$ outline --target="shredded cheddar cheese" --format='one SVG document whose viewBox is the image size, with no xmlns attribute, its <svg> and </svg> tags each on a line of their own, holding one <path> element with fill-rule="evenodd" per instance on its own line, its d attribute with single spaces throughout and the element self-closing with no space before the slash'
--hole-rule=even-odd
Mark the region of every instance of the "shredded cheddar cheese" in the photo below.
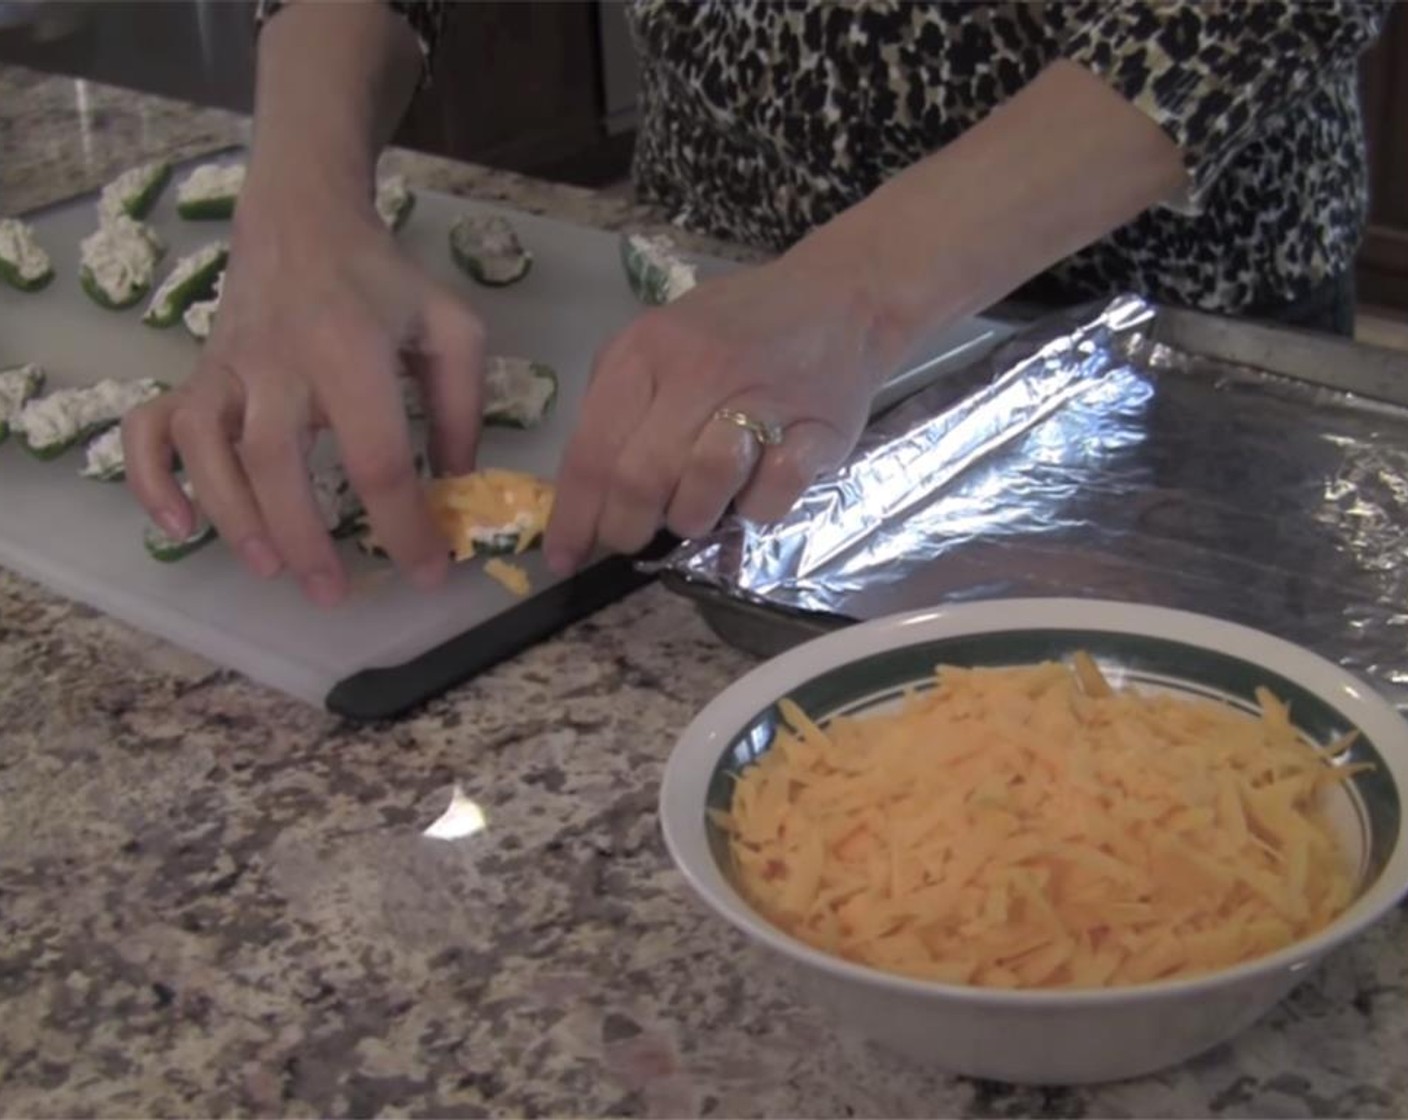
<svg viewBox="0 0 1408 1120">
<path fill-rule="evenodd" d="M 531 592 L 531 584 L 527 573 L 522 567 L 497 557 L 485 561 L 484 572 L 517 597 L 525 597 Z"/>
<path fill-rule="evenodd" d="M 432 515 L 449 543 L 455 560 L 465 560 L 485 552 L 525 552 L 537 542 L 545 529 L 552 507 L 554 489 L 551 484 L 532 475 L 514 471 L 490 469 L 459 476 L 435 479 L 428 484 L 427 495 Z"/>
<path fill-rule="evenodd" d="M 1282 702 L 1259 689 L 1259 718 L 1213 701 L 1112 689 L 1091 658 L 1078 653 L 1073 664 L 984 669 L 940 668 L 933 690 L 910 692 L 899 712 L 836 718 L 820 728 L 789 700 L 782 705 L 787 724 L 767 753 L 738 776 L 729 811 L 715 817 L 728 832 L 737 878 L 747 898 L 774 924 L 812 946 L 870 966 L 920 978 L 983 986 L 1037 988 L 1128 985 L 1210 971 L 1274 951 L 1325 926 L 1345 908 L 1355 891 L 1351 872 L 1322 811 L 1320 794 L 1364 767 L 1327 764 L 1353 742 L 1351 736 L 1320 751 L 1299 737 Z"/>
</svg>

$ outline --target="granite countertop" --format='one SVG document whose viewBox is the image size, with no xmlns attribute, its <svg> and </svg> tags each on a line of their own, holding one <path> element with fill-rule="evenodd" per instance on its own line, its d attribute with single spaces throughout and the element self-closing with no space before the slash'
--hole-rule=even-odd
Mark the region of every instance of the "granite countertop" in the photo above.
<svg viewBox="0 0 1408 1120">
<path fill-rule="evenodd" d="M 0 570 L 0 1111 L 10 1116 L 296 1114 L 767 1116 L 1404 1115 L 1408 1109 L 1408 925 L 1402 911 L 1336 957 L 1267 1020 L 1235 1042 L 1163 1076 L 1088 1090 L 1021 1089 L 935 1076 L 838 1032 L 793 993 L 776 966 L 701 909 L 670 865 L 655 818 L 656 786 L 673 738 L 703 704 L 750 665 L 710 635 L 687 604 L 651 587 L 390 727 L 348 726 Z M 245 139 L 243 119 L 107 88 L 0 67 L 0 212 L 21 212 L 93 187 L 142 156 L 191 156 Z M 416 182 L 606 227 L 656 220 L 626 201 L 400 152 L 390 158 Z M 489 827 L 467 840 L 424 837 L 458 787 L 484 807 Z"/>
</svg>

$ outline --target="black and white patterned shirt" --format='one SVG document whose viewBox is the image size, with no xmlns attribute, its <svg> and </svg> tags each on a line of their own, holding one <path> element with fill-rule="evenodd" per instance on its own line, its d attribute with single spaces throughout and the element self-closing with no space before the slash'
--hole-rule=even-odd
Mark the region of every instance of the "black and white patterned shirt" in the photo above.
<svg viewBox="0 0 1408 1120">
<path fill-rule="evenodd" d="M 633 0 L 628 6 L 642 68 L 642 120 L 633 167 L 638 192 L 687 229 L 780 250 L 871 192 L 883 180 L 948 143 L 1060 58 L 1094 71 L 1162 127 L 1182 149 L 1191 189 L 1177 206 L 1158 206 L 1055 266 L 1047 276 L 1065 296 L 1084 298 L 1124 292 L 1221 312 L 1246 313 L 1295 301 L 1351 269 L 1366 218 L 1367 180 L 1357 77 L 1358 57 L 1379 33 L 1387 0 L 1207 0 L 1200 2 L 869 0 L 849 4 L 766 0 Z M 390 0 L 417 30 L 429 65 L 445 12 L 440 0 Z"/>
</svg>

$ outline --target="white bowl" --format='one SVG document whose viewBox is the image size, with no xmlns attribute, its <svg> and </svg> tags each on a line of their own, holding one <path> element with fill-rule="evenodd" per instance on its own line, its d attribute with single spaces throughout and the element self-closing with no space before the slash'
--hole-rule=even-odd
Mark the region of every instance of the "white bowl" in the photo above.
<svg viewBox="0 0 1408 1120">
<path fill-rule="evenodd" d="M 1408 890 L 1408 844 L 1402 842 L 1402 791 L 1408 787 L 1408 723 L 1364 682 L 1304 649 L 1245 627 L 1175 610 L 1090 600 L 1032 599 L 960 604 L 857 625 L 810 642 L 761 665 L 720 695 L 690 725 L 672 751 L 661 791 L 661 820 L 669 852 L 691 886 L 721 917 L 795 965 L 803 988 L 844 1023 L 881 1043 L 943 1071 L 1017 1083 L 1074 1084 L 1123 1079 L 1175 1065 L 1239 1033 L 1273 1007 L 1324 955 L 1385 914 Z M 1334 823 L 1359 859 L 1360 894 L 1344 914 L 1312 937 L 1257 960 L 1198 977 L 1101 990 L 997 990 L 916 980 L 848 962 L 795 940 L 752 909 L 731 883 L 727 839 L 706 815 L 706 808 L 727 808 L 732 775 L 768 748 L 778 723 L 777 700 L 790 696 L 816 718 L 890 703 L 904 685 L 929 680 L 936 664 L 1022 664 L 1068 655 L 1078 648 L 1089 651 L 1113 682 L 1215 695 L 1251 709 L 1253 688 L 1263 684 L 1289 703 L 1298 727 L 1320 743 L 1353 727 L 1361 733 L 1349 760 L 1374 762 L 1377 767 L 1346 782 Z"/>
</svg>

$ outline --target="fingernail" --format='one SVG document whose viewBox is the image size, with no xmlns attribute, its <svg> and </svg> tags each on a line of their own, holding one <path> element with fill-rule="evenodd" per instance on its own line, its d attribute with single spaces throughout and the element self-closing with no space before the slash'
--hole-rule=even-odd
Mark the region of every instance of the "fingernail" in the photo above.
<svg viewBox="0 0 1408 1120">
<path fill-rule="evenodd" d="M 245 540 L 239 547 L 239 551 L 245 563 L 257 576 L 268 579 L 277 574 L 281 567 L 281 562 L 269 544 L 261 538 L 253 537 Z"/>
<path fill-rule="evenodd" d="M 188 535 L 186 520 L 181 511 L 169 508 L 158 511 L 155 517 L 156 522 L 166 535 L 174 539 L 182 539 Z"/>
<path fill-rule="evenodd" d="M 342 596 L 342 587 L 340 581 L 328 573 L 318 572 L 305 578 L 302 585 L 306 594 L 319 606 L 330 607 L 337 605 Z"/>
<path fill-rule="evenodd" d="M 422 591 L 428 591 L 436 589 L 443 581 L 447 566 L 444 561 L 430 561 L 413 568 L 410 573 L 410 580 L 415 587 Z"/>
<path fill-rule="evenodd" d="M 569 553 L 561 551 L 552 551 L 547 554 L 547 562 L 550 569 L 556 576 L 563 577 L 571 575 L 575 571 L 576 565 L 575 558 Z"/>
</svg>

